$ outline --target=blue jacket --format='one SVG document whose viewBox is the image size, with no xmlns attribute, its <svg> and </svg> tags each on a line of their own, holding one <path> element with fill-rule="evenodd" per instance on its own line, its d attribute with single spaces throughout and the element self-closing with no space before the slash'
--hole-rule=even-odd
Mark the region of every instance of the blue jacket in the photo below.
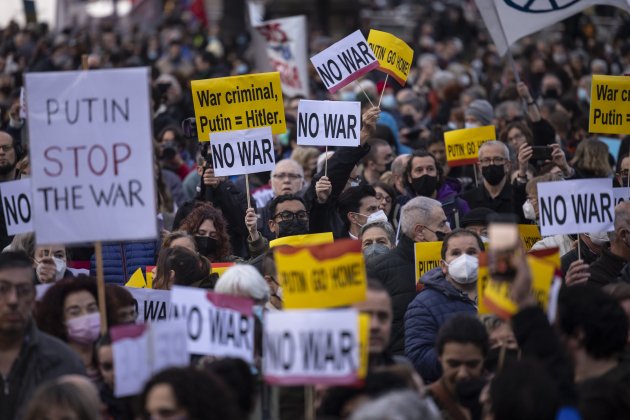
<svg viewBox="0 0 630 420">
<path fill-rule="evenodd" d="M 155 265 L 158 248 L 158 243 L 155 241 L 139 241 L 135 242 L 123 242 L 103 244 L 103 256 L 104 274 L 105 282 L 124 285 L 138 268 L 142 268 L 143 273 L 146 277 L 146 266 Z M 92 255 L 90 263 L 90 274 L 95 277 L 96 269 L 95 257 Z"/>
<path fill-rule="evenodd" d="M 447 280 L 439 267 L 429 271 L 421 278 L 424 288 L 409 305 L 404 318 L 405 336 L 405 355 L 410 360 L 425 382 L 430 384 L 441 377 L 441 368 L 438 362 L 438 356 L 435 343 L 439 329 L 446 320 L 457 313 L 467 313 L 476 314 L 478 306 L 465 293 L 457 289 Z"/>
</svg>

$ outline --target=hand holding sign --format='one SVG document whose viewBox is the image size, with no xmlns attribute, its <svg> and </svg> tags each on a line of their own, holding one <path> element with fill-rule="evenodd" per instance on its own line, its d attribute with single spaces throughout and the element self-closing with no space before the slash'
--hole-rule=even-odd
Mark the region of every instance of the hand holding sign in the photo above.
<svg viewBox="0 0 630 420">
<path fill-rule="evenodd" d="M 379 117 L 381 112 L 380 108 L 376 107 L 372 107 L 365 112 L 362 116 L 362 125 L 360 142 L 362 146 L 368 138 L 373 137 L 376 132 L 376 122 Z"/>
<path fill-rule="evenodd" d="M 327 202 L 330 195 L 332 191 L 332 184 L 327 176 L 322 176 L 317 182 L 315 187 L 317 198 L 317 203 L 323 204 Z"/>
<path fill-rule="evenodd" d="M 565 276 L 565 284 L 568 286 L 585 283 L 590 277 L 590 272 L 589 265 L 582 260 L 576 260 L 570 264 L 569 268 Z"/>
<path fill-rule="evenodd" d="M 256 213 L 254 209 L 250 207 L 246 211 L 245 222 L 249 235 L 251 241 L 257 241 L 259 238 L 259 234 L 257 228 L 257 222 L 258 218 Z"/>
</svg>

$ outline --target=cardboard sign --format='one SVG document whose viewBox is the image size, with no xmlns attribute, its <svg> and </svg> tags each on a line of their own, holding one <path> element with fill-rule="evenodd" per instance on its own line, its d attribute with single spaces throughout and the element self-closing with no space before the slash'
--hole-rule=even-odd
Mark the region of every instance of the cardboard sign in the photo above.
<svg viewBox="0 0 630 420">
<path fill-rule="evenodd" d="M 321 233 L 301 235 L 297 235 L 287 236 L 280 238 L 275 239 L 270 242 L 269 246 L 272 248 L 282 245 L 287 245 L 296 247 L 314 245 L 329 244 L 334 242 L 334 238 L 332 232 L 324 232 L 326 233 Z"/>
<path fill-rule="evenodd" d="M 366 296 L 366 279 L 365 264 L 360 242 L 349 239 L 337 241 L 333 244 L 329 244 L 298 248 L 288 247 L 275 247 L 274 254 L 279 283 L 282 287 L 284 308 L 291 309 L 336 307 L 351 304 L 365 300 Z"/>
<path fill-rule="evenodd" d="M 614 198 L 611 179 L 607 178 L 560 181 L 539 183 L 537 187 L 539 204 L 539 216 L 542 236 L 561 234 L 573 234 L 593 232 L 606 232 L 614 229 Z"/>
<path fill-rule="evenodd" d="M 395 78 L 400 85 L 404 87 L 413 61 L 414 50 L 400 39 L 389 33 L 372 29 L 369 34 L 367 41 L 379 63 L 379 70 L 384 72 Z"/>
<path fill-rule="evenodd" d="M 589 132 L 594 133 L 625 134 L 630 134 L 630 77 L 624 76 L 593 75 L 592 80 L 589 125 Z"/>
<path fill-rule="evenodd" d="M 317 146 L 338 146 L 355 147 L 360 145 L 361 117 L 361 102 L 300 100 L 298 107 L 298 122 L 297 141 L 298 145 Z"/>
<path fill-rule="evenodd" d="M 154 175 L 152 161 L 153 151 L 148 68 L 35 73 L 25 74 L 28 111 L 33 199 L 33 220 L 38 244 L 76 243 L 151 239 L 157 236 Z"/>
<path fill-rule="evenodd" d="M 33 228 L 31 205 L 31 182 L 30 178 L 25 178 L 20 180 L 0 183 L 0 192 L 2 199 L 2 205 L 7 232 L 9 236 L 18 234 L 32 232 Z"/>
<path fill-rule="evenodd" d="M 422 276 L 430 270 L 440 266 L 441 260 L 441 255 L 442 241 L 438 242 L 416 242 L 414 245 L 416 283 L 419 283 Z"/>
<path fill-rule="evenodd" d="M 210 134 L 210 144 L 215 176 L 228 176 L 263 172 L 273 170 L 275 166 L 275 153 L 274 153 L 272 132 L 270 127 Z"/>
<path fill-rule="evenodd" d="M 361 369 L 359 319 L 359 313 L 353 309 L 333 310 L 272 311 L 266 315 L 263 354 L 263 370 L 266 382 L 279 385 L 302 385 L 311 384 L 348 385 L 358 382 Z"/>
<path fill-rule="evenodd" d="M 533 224 L 519 224 L 518 227 L 520 236 L 523 243 L 527 252 L 532 248 L 534 244 L 542 239 L 540 232 L 537 225 Z"/>
<path fill-rule="evenodd" d="M 139 394 L 152 375 L 168 367 L 186 367 L 189 363 L 189 353 L 186 346 L 186 329 L 184 320 L 171 320 L 153 324 L 137 324 L 117 326 L 112 327 L 110 331 L 112 339 L 113 362 L 115 376 L 114 393 L 116 397 L 124 397 Z"/>
<path fill-rule="evenodd" d="M 218 294 L 201 289 L 188 287 L 174 286 L 171 292 L 171 302 L 174 317 L 186 320 L 189 353 L 240 358 L 249 363 L 253 363 L 254 357 L 254 321 L 252 309 L 253 304 L 252 300 L 234 296 Z"/>
<path fill-rule="evenodd" d="M 272 68 L 279 72 L 283 93 L 290 97 L 303 96 L 310 97 L 308 73 L 307 48 L 306 16 L 301 15 L 260 22 L 254 25 L 255 30 L 262 36 L 269 62 Z"/>
<path fill-rule="evenodd" d="M 621 202 L 626 201 L 630 201 L 630 188 L 626 187 L 616 187 L 618 188 L 613 188 L 614 204 L 614 206 L 618 205 Z"/>
<path fill-rule="evenodd" d="M 161 290 L 145 288 L 126 287 L 126 290 L 130 292 L 134 299 L 136 310 L 138 314 L 137 322 L 141 322 L 145 323 L 149 322 L 166 320 L 173 318 L 173 310 L 171 304 L 171 291 L 167 290 Z"/>
<path fill-rule="evenodd" d="M 275 72 L 191 81 L 191 87 L 199 141 L 204 142 L 209 140 L 210 133 L 215 133 L 241 130 L 271 126 L 273 134 L 283 134 L 286 130 L 286 125 L 283 100 L 279 73 Z"/>
<path fill-rule="evenodd" d="M 317 54 L 310 59 L 321 79 L 328 90 L 333 93 L 360 77 L 364 74 L 380 66 L 361 31 L 358 30 L 342 39 L 323 51 Z"/>
<path fill-rule="evenodd" d="M 474 164 L 478 162 L 478 151 L 480 146 L 484 143 L 492 140 L 496 140 L 496 132 L 494 126 L 484 126 L 472 128 L 448 131 L 444 133 L 447 162 L 449 167 L 461 166 Z"/>
</svg>

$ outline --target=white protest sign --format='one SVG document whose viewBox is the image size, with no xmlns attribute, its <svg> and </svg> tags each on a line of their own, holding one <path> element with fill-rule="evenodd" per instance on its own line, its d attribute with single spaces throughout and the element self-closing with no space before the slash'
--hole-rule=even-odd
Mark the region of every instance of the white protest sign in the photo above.
<svg viewBox="0 0 630 420">
<path fill-rule="evenodd" d="M 189 354 L 187 347 L 186 327 L 184 320 L 171 320 L 150 324 L 139 324 L 125 325 L 112 327 L 111 332 L 114 370 L 115 376 L 114 393 L 117 398 L 139 394 L 147 380 L 156 373 L 168 367 L 187 366 L 189 362 Z"/>
<path fill-rule="evenodd" d="M 210 133 L 210 144 L 215 176 L 229 176 L 271 171 L 275 166 L 275 158 L 272 133 L 271 127 L 253 128 L 255 129 Z"/>
<path fill-rule="evenodd" d="M 614 198 L 612 184 L 612 180 L 608 178 L 597 178 L 593 179 L 587 179 L 538 183 L 538 193 L 540 228 L 541 235 L 545 236 L 561 234 L 574 234 L 592 232 L 606 232 L 614 229 Z"/>
<path fill-rule="evenodd" d="M 8 235 L 14 235 L 33 231 L 31 199 L 31 180 L 27 178 L 20 180 L 0 183 L 0 193 L 2 197 L 2 205 L 4 214 L 4 218 Z"/>
<path fill-rule="evenodd" d="M 240 358 L 249 363 L 253 363 L 254 345 L 254 321 L 252 309 L 253 302 L 248 299 L 233 296 L 217 294 L 202 289 L 176 286 L 172 290 L 171 301 L 174 316 L 186 320 L 189 353 Z"/>
<path fill-rule="evenodd" d="M 154 238 L 157 232 L 153 168 L 153 153 L 148 68 L 35 73 L 25 75 L 29 126 L 33 200 L 33 218 L 38 244 L 131 240 Z"/>
<path fill-rule="evenodd" d="M 355 147 L 360 145 L 361 117 L 361 102 L 330 101 L 300 100 L 298 107 L 298 121 L 297 144 L 312 146 L 348 146 Z"/>
<path fill-rule="evenodd" d="M 616 187 L 618 188 L 613 188 L 614 200 L 614 204 L 615 206 L 621 202 L 624 201 L 630 201 L 630 188 L 626 187 Z"/>
<path fill-rule="evenodd" d="M 358 30 L 344 38 L 323 51 L 317 54 L 310 59 L 324 84 L 331 93 L 335 92 L 373 69 L 378 68 L 379 64 L 361 31 Z"/>
<path fill-rule="evenodd" d="M 143 288 L 125 287 L 126 290 L 130 292 L 134 299 L 138 316 L 137 322 L 147 322 L 170 319 L 172 310 L 170 302 L 171 298 L 171 292 L 168 290 L 163 290 Z"/>
<path fill-rule="evenodd" d="M 266 314 L 263 354 L 263 372 L 268 383 L 286 385 L 320 384 L 339 385 L 356 383 L 360 366 L 359 335 L 359 313 L 353 309 L 342 309 L 340 310 L 299 310 L 270 312 Z"/>
</svg>

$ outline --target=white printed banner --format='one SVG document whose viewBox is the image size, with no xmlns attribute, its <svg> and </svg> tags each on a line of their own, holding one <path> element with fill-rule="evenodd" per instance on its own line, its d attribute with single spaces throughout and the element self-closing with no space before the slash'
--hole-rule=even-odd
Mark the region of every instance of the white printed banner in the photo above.
<svg viewBox="0 0 630 420">
<path fill-rule="evenodd" d="M 576 180 L 547 182 L 538 184 L 538 200 L 540 227 L 541 235 L 545 236 L 561 234 L 573 234 L 593 232 L 605 232 L 614 230 L 614 210 L 615 204 L 611 178 L 596 178 Z"/>
<path fill-rule="evenodd" d="M 33 219 L 38 244 L 131 240 L 155 238 L 157 233 L 153 164 L 153 152 L 148 68 L 37 73 L 25 74 L 32 175 Z"/>
<path fill-rule="evenodd" d="M 137 322 L 149 322 L 170 319 L 172 316 L 171 303 L 170 305 L 171 295 L 171 291 L 167 290 L 162 290 L 143 288 L 126 287 L 126 289 L 134 298 L 138 315 Z"/>
<path fill-rule="evenodd" d="M 227 357 L 234 357 L 242 359 L 249 363 L 253 363 L 254 357 L 254 321 L 252 308 L 253 302 L 248 299 L 227 295 L 223 295 L 196 288 L 176 286 L 172 288 L 171 303 L 175 317 L 186 320 L 188 343 L 188 348 L 191 353 Z"/>
<path fill-rule="evenodd" d="M 266 315 L 263 354 L 263 369 L 267 383 L 285 385 L 326 384 L 333 385 L 351 384 L 357 382 L 360 366 L 359 313 L 353 309 L 341 309 L 339 310 L 298 310 L 270 312 Z"/>
<path fill-rule="evenodd" d="M 355 147 L 360 145 L 361 117 L 361 102 L 329 101 L 300 100 L 298 107 L 298 126 L 297 141 L 298 145 L 319 146 L 347 146 Z"/>
<path fill-rule="evenodd" d="M 31 181 L 29 177 L 21 180 L 0 183 L 0 193 L 2 197 L 2 206 L 4 214 L 4 218 L 8 235 L 14 235 L 33 231 L 31 196 Z"/>
<path fill-rule="evenodd" d="M 272 133 L 271 127 L 215 133 L 210 133 L 210 148 L 212 156 L 214 172 L 216 176 L 228 176 L 264 172 L 273 170 L 275 166 L 275 158 Z"/>
</svg>

